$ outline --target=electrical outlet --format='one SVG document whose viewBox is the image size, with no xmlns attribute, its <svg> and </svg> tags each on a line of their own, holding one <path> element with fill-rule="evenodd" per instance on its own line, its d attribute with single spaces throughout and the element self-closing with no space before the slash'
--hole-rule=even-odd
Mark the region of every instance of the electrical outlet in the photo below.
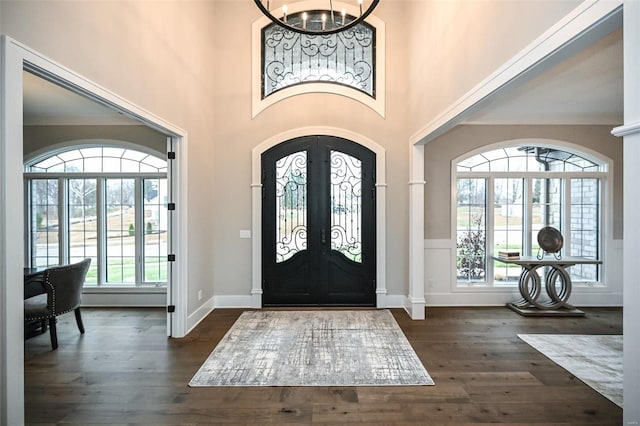
<svg viewBox="0 0 640 426">
<path fill-rule="evenodd" d="M 199 290 L 198 293 L 198 300 L 200 301 L 202 298 L 202 290 Z"/>
</svg>

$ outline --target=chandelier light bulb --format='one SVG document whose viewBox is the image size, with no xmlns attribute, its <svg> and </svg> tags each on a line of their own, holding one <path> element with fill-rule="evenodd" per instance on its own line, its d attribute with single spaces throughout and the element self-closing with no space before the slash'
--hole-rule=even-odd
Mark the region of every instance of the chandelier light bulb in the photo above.
<svg viewBox="0 0 640 426">
<path fill-rule="evenodd" d="M 339 8 L 336 0 L 327 0 L 312 2 L 301 0 L 253 0 L 261 12 L 273 22 L 287 30 L 308 35 L 327 35 L 349 30 L 362 23 L 373 11 L 380 0 L 341 0 Z"/>
</svg>

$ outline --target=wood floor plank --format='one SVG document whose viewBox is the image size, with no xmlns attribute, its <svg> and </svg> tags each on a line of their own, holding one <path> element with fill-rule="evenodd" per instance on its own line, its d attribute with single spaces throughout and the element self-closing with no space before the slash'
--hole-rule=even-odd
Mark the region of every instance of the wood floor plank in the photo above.
<svg viewBox="0 0 640 426">
<path fill-rule="evenodd" d="M 59 349 L 51 352 L 48 334 L 38 335 L 25 341 L 25 412 L 27 425 L 158 425 L 265 424 L 292 425 L 325 424 L 441 425 L 447 423 L 475 425 L 500 423 L 514 425 L 613 425 L 622 423 L 622 410 L 518 338 L 517 333 L 622 334 L 622 310 L 613 308 L 585 308 L 585 318 L 525 318 L 505 308 L 429 308 L 426 321 L 412 321 L 402 309 L 391 310 L 417 354 L 435 381 L 435 386 L 364 387 L 308 387 L 188 388 L 188 382 L 244 309 L 217 309 L 183 339 L 166 338 L 166 312 L 162 309 L 108 309 L 86 308 L 83 312 L 86 334 L 79 335 L 73 315 L 63 315 L 58 325 Z"/>
</svg>

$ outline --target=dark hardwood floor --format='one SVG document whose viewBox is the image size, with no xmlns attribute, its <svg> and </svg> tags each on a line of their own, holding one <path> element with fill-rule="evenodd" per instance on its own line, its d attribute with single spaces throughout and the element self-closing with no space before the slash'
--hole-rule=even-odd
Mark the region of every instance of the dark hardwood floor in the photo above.
<svg viewBox="0 0 640 426">
<path fill-rule="evenodd" d="M 410 387 L 329 387 L 189 388 L 186 384 L 243 310 L 239 309 L 217 309 L 184 339 L 166 338 L 165 314 L 162 309 L 84 309 L 83 314 L 86 334 L 79 335 L 72 313 L 59 318 L 59 349 L 51 352 L 48 333 L 34 337 L 25 342 L 25 408 L 27 424 L 125 425 L 206 424 L 307 424 L 314 423 L 337 424 L 473 424 L 490 423 L 529 424 L 622 425 L 622 410 L 519 339 L 517 333 L 622 334 L 622 309 L 586 309 L 586 318 L 525 318 L 505 308 L 429 308 L 426 321 L 411 321 L 404 311 L 394 308 L 392 312 L 435 382 L 436 386 Z"/>
</svg>

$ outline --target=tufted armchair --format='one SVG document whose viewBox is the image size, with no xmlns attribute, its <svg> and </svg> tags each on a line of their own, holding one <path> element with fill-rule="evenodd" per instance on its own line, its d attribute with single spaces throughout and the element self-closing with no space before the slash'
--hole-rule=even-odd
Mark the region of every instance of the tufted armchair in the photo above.
<svg viewBox="0 0 640 426">
<path fill-rule="evenodd" d="M 44 271 L 43 278 L 44 294 L 35 295 L 24 300 L 24 315 L 26 321 L 32 321 L 39 320 L 43 322 L 48 319 L 49 325 L 52 351 L 58 348 L 56 324 L 56 317 L 60 315 L 74 310 L 77 324 L 80 332 L 84 334 L 84 328 L 81 317 L 80 308 L 82 289 L 86 275 L 92 260 L 88 258 L 75 264 L 50 268 Z"/>
</svg>

